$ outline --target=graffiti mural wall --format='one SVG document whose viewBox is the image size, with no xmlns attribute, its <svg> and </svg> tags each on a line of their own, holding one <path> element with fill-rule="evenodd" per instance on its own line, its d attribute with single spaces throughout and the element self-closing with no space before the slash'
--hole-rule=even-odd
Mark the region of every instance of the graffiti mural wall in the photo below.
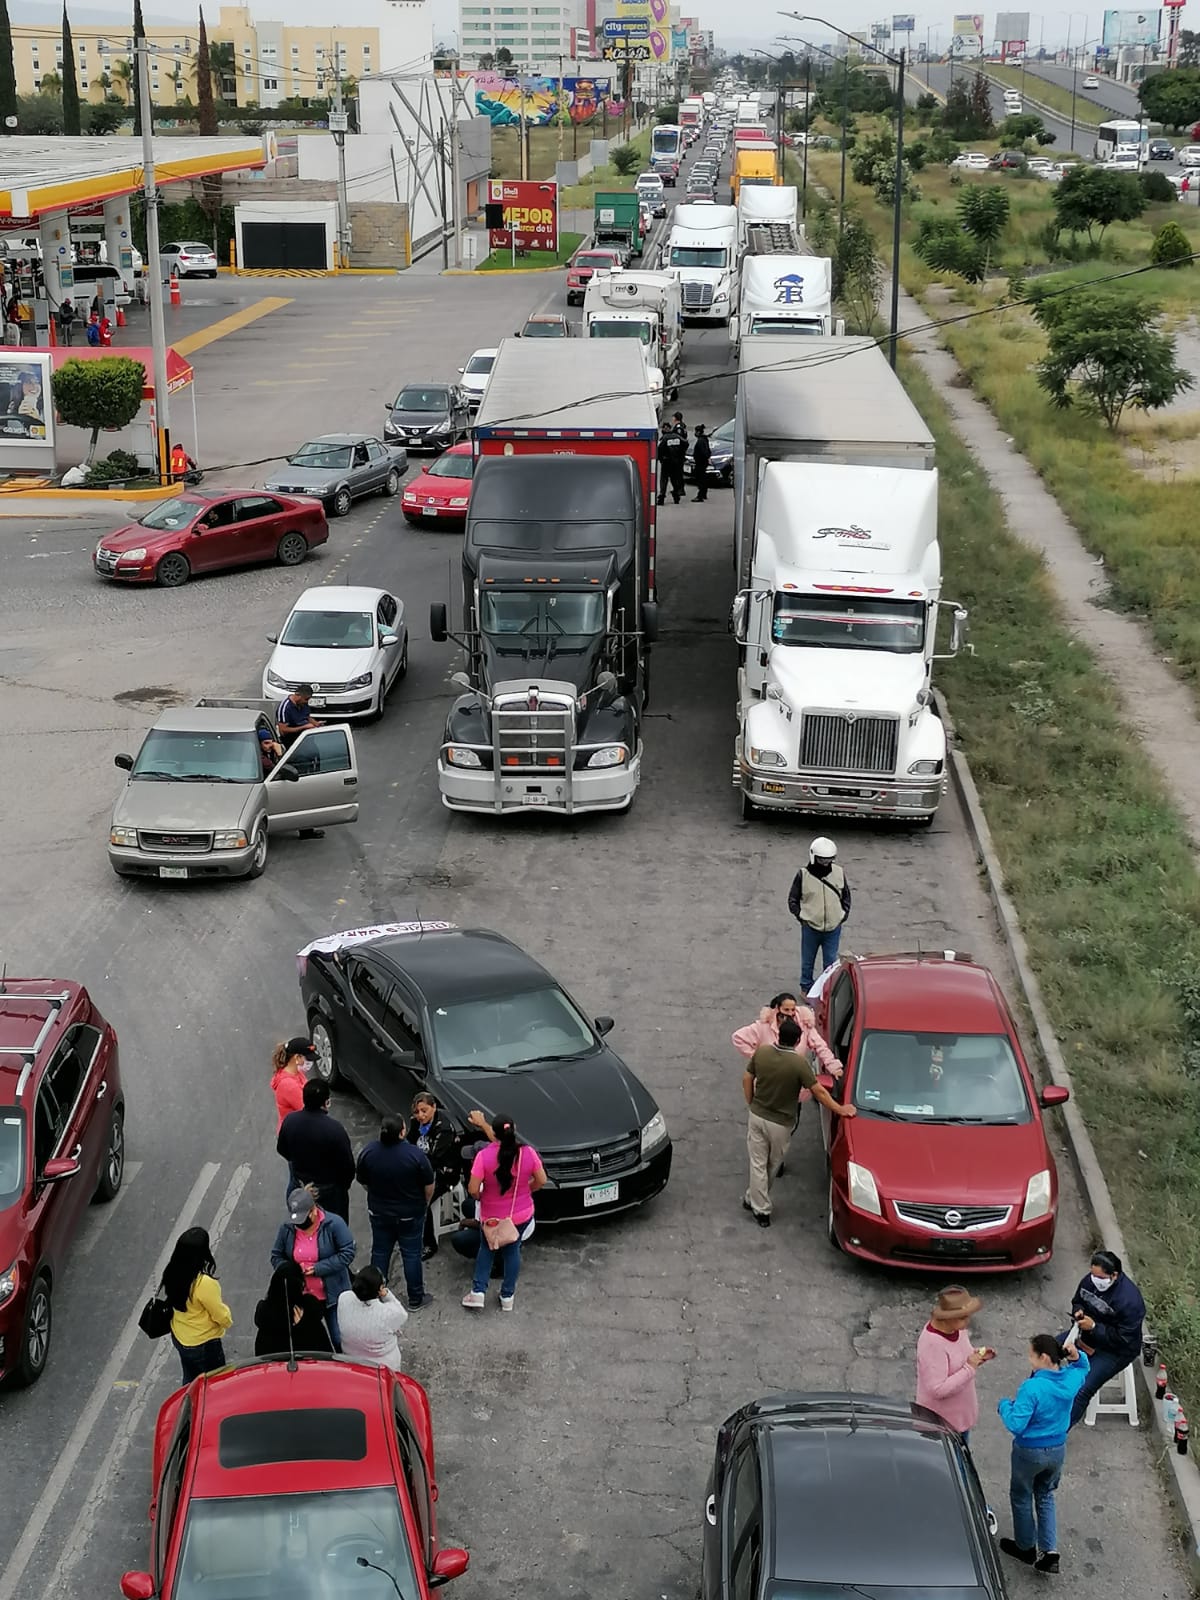
<svg viewBox="0 0 1200 1600">
<path fill-rule="evenodd" d="M 559 115 L 560 80 L 556 77 L 527 77 L 521 82 L 494 72 L 473 73 L 477 115 L 487 116 L 495 127 L 516 126 L 523 115 L 528 126 L 546 126 L 555 122 Z M 567 115 L 572 124 L 585 125 L 601 117 L 605 107 L 609 116 L 620 116 L 621 105 L 611 97 L 609 80 L 586 77 L 568 78 L 560 81 Z"/>
</svg>

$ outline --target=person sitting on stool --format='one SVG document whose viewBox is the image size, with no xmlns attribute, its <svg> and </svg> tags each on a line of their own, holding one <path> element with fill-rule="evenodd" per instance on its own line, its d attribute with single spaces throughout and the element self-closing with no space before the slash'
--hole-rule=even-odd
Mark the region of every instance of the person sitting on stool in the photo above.
<svg viewBox="0 0 1200 1600">
<path fill-rule="evenodd" d="M 1099 1249 L 1091 1257 L 1090 1272 L 1078 1285 L 1072 1303 L 1072 1317 L 1079 1330 L 1078 1345 L 1089 1357 L 1090 1366 L 1083 1384 L 1073 1402 L 1070 1420 L 1072 1429 L 1083 1417 L 1092 1398 L 1136 1359 L 1142 1347 L 1145 1304 L 1137 1285 L 1123 1274 L 1121 1258 L 1111 1251 Z"/>
</svg>

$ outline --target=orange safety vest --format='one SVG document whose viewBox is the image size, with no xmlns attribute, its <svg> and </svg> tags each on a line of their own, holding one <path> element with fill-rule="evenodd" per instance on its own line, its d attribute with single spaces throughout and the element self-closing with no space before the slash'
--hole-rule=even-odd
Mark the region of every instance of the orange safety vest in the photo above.
<svg viewBox="0 0 1200 1600">
<path fill-rule="evenodd" d="M 172 446 L 170 461 L 170 469 L 172 474 L 181 476 L 186 473 L 188 462 L 186 450 L 180 445 Z"/>
</svg>

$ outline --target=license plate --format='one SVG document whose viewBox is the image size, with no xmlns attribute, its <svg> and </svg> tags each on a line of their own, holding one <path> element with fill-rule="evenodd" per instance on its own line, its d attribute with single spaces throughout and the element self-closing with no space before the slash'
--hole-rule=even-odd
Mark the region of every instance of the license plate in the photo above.
<svg viewBox="0 0 1200 1600">
<path fill-rule="evenodd" d="M 323 696 L 314 695 L 310 697 L 310 705 L 315 708 L 323 708 L 326 704 L 326 698 Z"/>
<path fill-rule="evenodd" d="M 436 516 L 438 513 L 439 507 L 427 505 L 422 509 L 425 516 Z"/>
<path fill-rule="evenodd" d="M 619 1198 L 619 1181 L 612 1181 L 585 1187 L 583 1194 L 583 1205 L 585 1209 L 614 1202 Z"/>
<path fill-rule="evenodd" d="M 528 805 L 536 806 L 549 804 L 549 796 L 538 793 L 527 793 L 523 798 L 523 802 Z"/>
<path fill-rule="evenodd" d="M 784 795 L 786 791 L 784 784 L 765 782 L 762 785 L 763 792 L 767 794 L 778 795 Z"/>
<path fill-rule="evenodd" d="M 188 869 L 185 867 L 176 867 L 160 866 L 158 870 L 158 874 L 161 879 L 188 879 Z"/>
</svg>

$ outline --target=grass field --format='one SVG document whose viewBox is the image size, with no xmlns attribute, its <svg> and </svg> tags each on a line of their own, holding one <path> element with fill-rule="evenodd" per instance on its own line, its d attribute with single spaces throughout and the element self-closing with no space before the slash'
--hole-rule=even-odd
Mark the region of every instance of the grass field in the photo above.
<svg viewBox="0 0 1200 1600">
<path fill-rule="evenodd" d="M 1172 1378 L 1189 1411 L 1200 1398 L 1200 885 L 1183 827 L 1120 719 L 1112 690 L 1090 655 L 1064 625 L 1042 565 L 1006 529 L 999 499 L 953 431 L 948 412 L 920 372 L 905 359 L 901 375 L 937 439 L 946 593 L 970 605 L 975 655 L 946 663 L 941 679 L 980 792 L 1048 1009 L 1075 1081 L 1078 1101 L 1097 1149 Z"/>
<path fill-rule="evenodd" d="M 598 118 L 592 125 L 578 127 L 577 133 L 570 125 L 560 129 L 556 126 L 529 128 L 530 179 L 541 180 L 553 178 L 557 160 L 575 160 L 576 146 L 579 155 L 586 155 L 592 139 L 606 138 L 615 143 L 620 142 L 620 124 L 618 118 L 609 119 L 606 132 L 604 120 Z M 520 178 L 520 153 L 516 127 L 493 128 L 491 136 L 492 177 L 513 180 Z"/>
<path fill-rule="evenodd" d="M 554 255 L 544 251 L 531 251 L 525 255 L 518 254 L 514 259 L 511 248 L 501 248 L 493 251 L 474 269 L 479 272 L 544 270 L 556 266 L 565 266 L 581 242 L 583 236 L 575 232 L 560 232 L 558 252 Z"/>
<path fill-rule="evenodd" d="M 987 64 L 986 76 L 1021 90 L 1024 95 L 1038 100 L 1069 122 L 1072 112 L 1072 95 L 1070 90 L 1028 71 L 1023 74 L 1021 67 Z M 1082 92 L 1082 81 L 1089 74 L 1081 71 L 1078 75 L 1078 91 L 1074 98 L 1074 111 L 1076 123 L 1092 128 L 1116 115 L 1087 99 Z"/>
<path fill-rule="evenodd" d="M 628 191 L 633 189 L 638 174 L 649 162 L 650 129 L 646 128 L 627 142 L 639 153 L 640 161 L 626 176 L 620 176 L 610 164 L 595 168 L 584 183 L 560 191 L 560 206 L 564 208 L 577 208 L 591 210 L 596 190 Z M 616 146 L 610 143 L 610 150 Z"/>
</svg>

